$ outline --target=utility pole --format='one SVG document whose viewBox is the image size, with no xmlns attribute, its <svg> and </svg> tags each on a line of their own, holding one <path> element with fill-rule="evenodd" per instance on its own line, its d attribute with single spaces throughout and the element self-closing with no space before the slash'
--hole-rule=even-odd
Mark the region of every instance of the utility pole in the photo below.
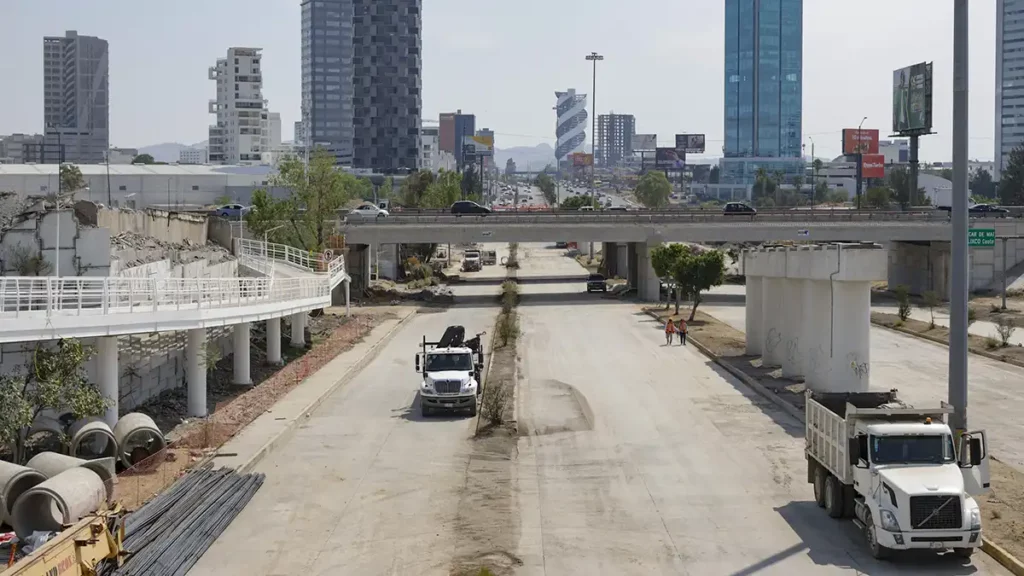
<svg viewBox="0 0 1024 576">
<path fill-rule="evenodd" d="M 594 52 L 584 58 L 593 63 L 593 83 L 591 96 L 592 106 L 592 132 L 591 136 L 592 146 L 592 155 L 590 181 L 590 194 L 592 202 L 595 195 L 596 144 L 596 120 L 597 116 L 596 111 L 596 65 L 598 61 L 602 61 L 605 57 Z"/>
<path fill-rule="evenodd" d="M 857 157 L 856 180 L 856 197 L 857 203 L 856 207 L 858 210 L 862 208 L 863 180 L 863 140 L 861 136 L 863 123 L 868 119 L 865 116 L 858 127 L 857 134 Z"/>
<path fill-rule="evenodd" d="M 950 420 L 951 427 L 957 437 L 967 430 L 968 378 L 968 222 L 967 190 L 968 186 L 968 106 L 969 102 L 968 83 L 969 32 L 968 23 L 968 0 L 954 0 L 953 81 L 953 185 L 951 218 L 952 232 L 951 246 L 952 258 L 951 275 L 948 401 L 955 408 Z"/>
</svg>

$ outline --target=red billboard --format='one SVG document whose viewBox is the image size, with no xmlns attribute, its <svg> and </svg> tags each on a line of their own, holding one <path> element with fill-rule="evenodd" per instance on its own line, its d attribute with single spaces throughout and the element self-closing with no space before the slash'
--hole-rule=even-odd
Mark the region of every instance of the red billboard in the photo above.
<svg viewBox="0 0 1024 576">
<path fill-rule="evenodd" d="M 885 178 L 885 157 L 881 154 L 864 154 L 862 158 L 862 178 Z"/>
<path fill-rule="evenodd" d="M 879 150 L 879 130 L 875 129 L 843 129 L 843 154 L 847 155 L 860 153 L 865 154 L 878 154 Z"/>
<path fill-rule="evenodd" d="M 572 161 L 572 165 L 576 167 L 585 167 L 592 166 L 594 162 L 594 158 L 593 154 L 578 152 L 569 154 Z"/>
</svg>

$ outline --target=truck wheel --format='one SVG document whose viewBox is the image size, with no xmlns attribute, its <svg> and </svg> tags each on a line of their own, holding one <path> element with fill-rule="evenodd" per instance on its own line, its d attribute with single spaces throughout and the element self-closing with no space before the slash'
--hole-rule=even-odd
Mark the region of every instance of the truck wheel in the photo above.
<svg viewBox="0 0 1024 576">
<path fill-rule="evenodd" d="M 477 414 L 477 408 L 478 402 L 476 398 L 474 398 L 472 403 L 470 406 L 469 411 L 469 415 L 474 418 Z"/>
<path fill-rule="evenodd" d="M 825 509 L 829 516 L 833 518 L 841 518 L 843 514 L 843 503 L 842 490 L 837 479 L 833 475 L 829 474 L 825 480 L 824 485 Z"/>
<path fill-rule="evenodd" d="M 827 474 L 821 466 L 815 466 L 814 475 L 813 486 L 815 501 L 819 507 L 824 508 L 826 505 L 824 490 L 825 478 Z"/>
<path fill-rule="evenodd" d="M 421 415 L 424 419 L 433 415 L 433 409 L 425 405 L 421 405 Z"/>
<path fill-rule="evenodd" d="M 876 529 L 869 513 L 866 518 L 865 535 L 870 552 L 873 558 L 880 560 L 888 559 L 891 554 L 891 550 L 878 543 L 876 536 Z"/>
<path fill-rule="evenodd" d="M 956 557 L 964 559 L 968 559 L 972 557 L 975 548 L 968 547 L 966 548 L 956 548 L 952 551 Z"/>
</svg>

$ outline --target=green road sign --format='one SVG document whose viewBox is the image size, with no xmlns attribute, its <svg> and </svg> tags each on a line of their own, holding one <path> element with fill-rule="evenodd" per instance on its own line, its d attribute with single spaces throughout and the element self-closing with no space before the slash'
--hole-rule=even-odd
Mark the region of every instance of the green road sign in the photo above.
<svg viewBox="0 0 1024 576">
<path fill-rule="evenodd" d="M 968 236 L 969 247 L 994 247 L 996 238 L 995 229 L 969 229 Z"/>
</svg>

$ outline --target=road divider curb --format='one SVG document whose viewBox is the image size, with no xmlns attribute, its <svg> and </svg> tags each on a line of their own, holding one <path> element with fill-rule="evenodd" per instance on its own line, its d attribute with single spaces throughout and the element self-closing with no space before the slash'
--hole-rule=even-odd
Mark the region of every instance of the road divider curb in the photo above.
<svg viewBox="0 0 1024 576">
<path fill-rule="evenodd" d="M 483 382 L 478 384 L 482 386 L 489 385 L 491 368 L 493 364 L 493 358 L 495 347 L 495 338 L 497 337 L 498 325 L 501 314 L 500 309 L 495 318 L 489 342 L 489 352 L 486 359 L 486 366 L 484 372 Z M 480 424 L 482 420 L 482 406 L 478 406 L 476 420 L 476 424 L 474 428 L 474 436 L 478 435 L 480 430 Z M 484 390 L 481 390 L 479 401 L 482 402 Z"/>
<path fill-rule="evenodd" d="M 715 353 L 692 337 L 688 337 L 687 341 L 692 344 L 703 354 L 756 392 L 770 401 L 778 407 L 798 420 L 802 423 L 806 422 L 804 413 L 737 368 L 724 361 Z M 1002 547 L 983 536 L 981 549 L 997 562 L 1016 576 L 1024 576 L 1024 563 L 1015 557 Z M 656 320 L 661 320 L 655 313 L 649 310 L 644 310 L 647 314 Z M 899 332 L 905 332 L 883 325 L 878 325 Z"/>
<path fill-rule="evenodd" d="M 940 338 L 920 333 L 900 327 L 896 327 L 881 323 L 872 320 L 872 325 L 895 332 L 926 340 L 943 346 L 948 347 L 948 342 Z M 1013 359 L 988 352 L 974 349 L 969 349 L 970 353 L 993 360 L 1024 368 L 1024 364 L 1020 363 Z"/>
<path fill-rule="evenodd" d="M 249 458 L 237 466 L 236 470 L 240 473 L 248 473 L 265 457 L 280 444 L 290 438 L 299 424 L 307 418 L 335 391 L 350 381 L 371 362 L 407 322 L 417 314 L 419 310 L 414 310 L 399 321 L 338 379 L 303 408 L 301 412 L 292 419 L 283 430 L 278 431 Z M 303 386 L 305 380 L 295 388 Z"/>
</svg>

